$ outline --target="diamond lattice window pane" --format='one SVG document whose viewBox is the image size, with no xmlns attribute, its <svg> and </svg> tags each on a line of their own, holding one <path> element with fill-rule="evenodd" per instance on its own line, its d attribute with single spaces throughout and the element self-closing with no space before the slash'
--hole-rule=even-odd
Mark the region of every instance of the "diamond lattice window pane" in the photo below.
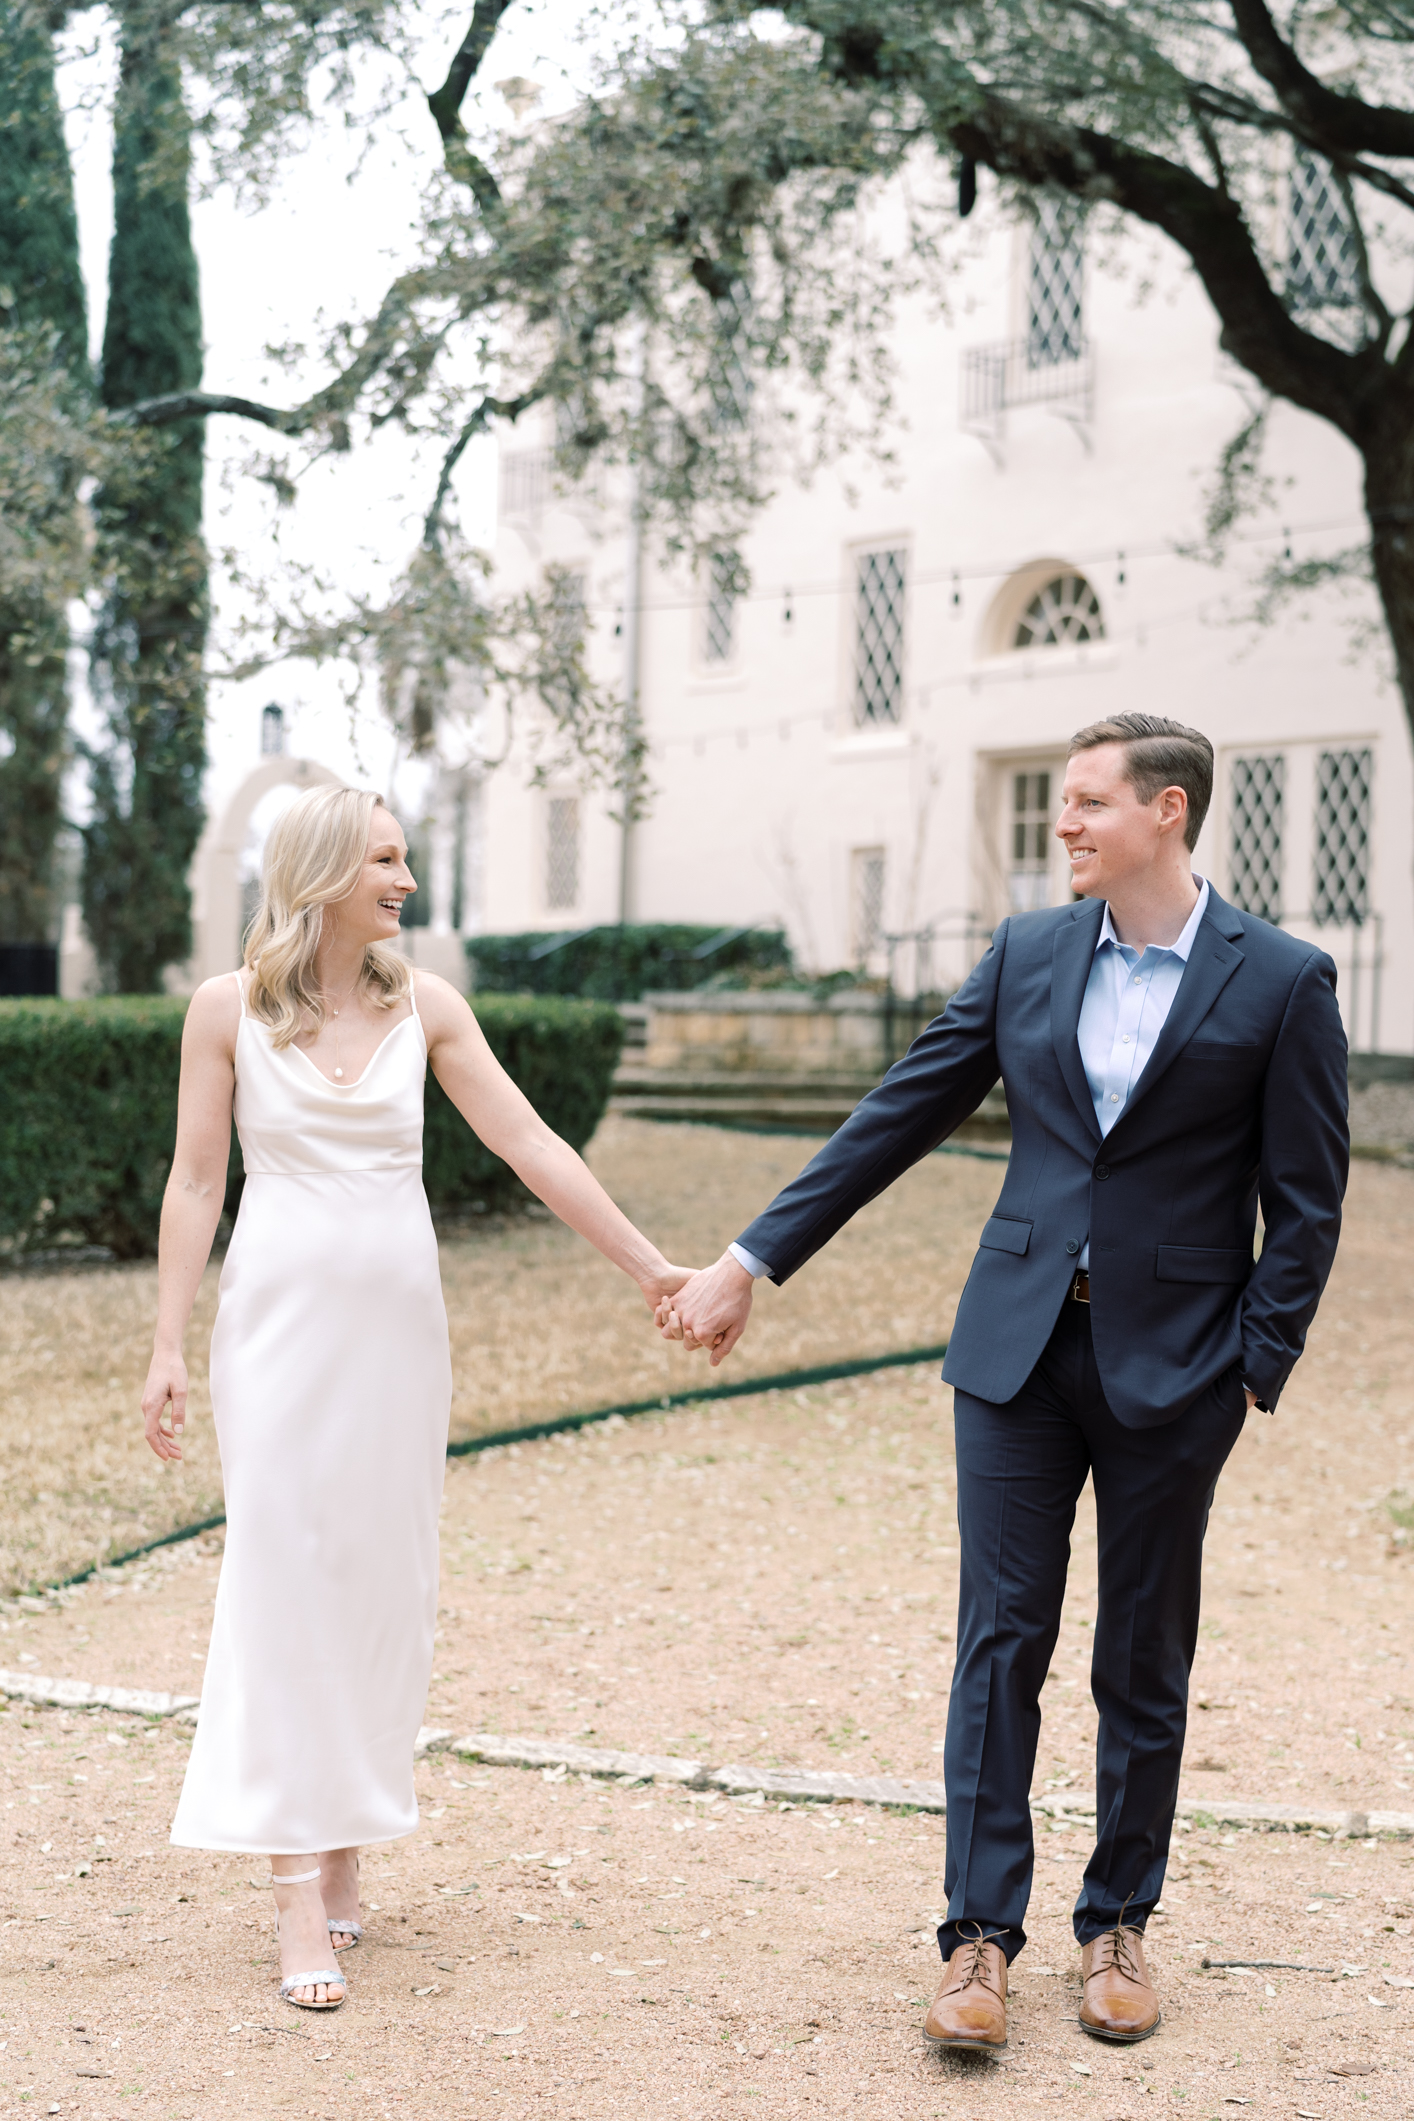
<svg viewBox="0 0 1414 2121">
<path fill-rule="evenodd" d="M 1050 874 L 1052 841 L 1051 776 L 1048 770 L 1013 775 L 1010 858 L 1008 879 L 1011 910 L 1018 912 L 1034 910 L 1051 904 Z"/>
<path fill-rule="evenodd" d="M 715 422 L 720 428 L 737 428 L 747 425 L 754 393 L 750 346 L 751 303 L 749 289 L 739 280 L 726 297 L 715 300 L 715 340 L 706 380 Z"/>
<path fill-rule="evenodd" d="M 716 553 L 711 556 L 705 617 L 704 658 L 708 663 L 722 663 L 731 661 L 735 643 L 735 615 L 739 564 L 735 553 Z"/>
<path fill-rule="evenodd" d="M 858 559 L 856 604 L 857 608 L 855 718 L 859 724 L 896 723 L 900 718 L 902 706 L 905 555 L 900 549 L 861 554 Z"/>
<path fill-rule="evenodd" d="M 1087 579 L 1070 571 L 1052 579 L 1033 597 L 1017 626 L 1012 646 L 1018 649 L 1089 642 L 1104 638 L 1104 626 L 1098 598 Z"/>
<path fill-rule="evenodd" d="M 881 848 L 855 849 L 852 859 L 852 921 L 855 959 L 862 964 L 878 949 L 883 933 L 885 877 L 885 850 Z"/>
<path fill-rule="evenodd" d="M 577 904 L 579 895 L 580 843 L 579 799 L 575 796 L 551 797 L 547 804 L 546 875 L 546 905 L 549 910 L 570 910 Z"/>
<path fill-rule="evenodd" d="M 1232 761 L 1229 844 L 1230 893 L 1237 908 L 1278 925 L 1282 917 L 1282 859 L 1285 761 L 1284 754 L 1243 756 Z"/>
<path fill-rule="evenodd" d="M 1370 749 L 1323 752 L 1318 762 L 1317 782 L 1313 912 L 1317 922 L 1363 924 L 1369 912 L 1368 879 L 1373 758 Z"/>
<path fill-rule="evenodd" d="M 1028 367 L 1041 368 L 1080 358 L 1083 353 L 1083 210 L 1070 200 L 1042 195 L 1038 200 L 1029 258 L 1027 355 Z"/>
<path fill-rule="evenodd" d="M 1336 185 L 1329 164 L 1299 149 L 1294 158 L 1289 182 L 1287 292 L 1289 303 L 1294 310 L 1355 306 L 1360 301 L 1356 244 L 1345 201 Z"/>
</svg>

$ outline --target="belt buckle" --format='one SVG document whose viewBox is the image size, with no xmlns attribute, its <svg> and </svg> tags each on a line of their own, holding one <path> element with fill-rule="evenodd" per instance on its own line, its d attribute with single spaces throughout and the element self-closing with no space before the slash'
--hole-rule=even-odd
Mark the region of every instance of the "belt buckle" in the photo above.
<svg viewBox="0 0 1414 2121">
<path fill-rule="evenodd" d="M 1076 1270 L 1072 1282 L 1069 1293 L 1071 1300 L 1089 1305 L 1090 1300 L 1089 1289 L 1089 1277 L 1088 1270 Z M 1083 1294 L 1080 1285 L 1084 1281 L 1085 1287 Z"/>
</svg>

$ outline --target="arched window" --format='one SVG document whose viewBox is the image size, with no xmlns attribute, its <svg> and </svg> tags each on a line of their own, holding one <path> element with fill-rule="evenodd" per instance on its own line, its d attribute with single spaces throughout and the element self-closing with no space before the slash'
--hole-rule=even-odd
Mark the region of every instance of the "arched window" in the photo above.
<svg viewBox="0 0 1414 2121">
<path fill-rule="evenodd" d="M 1065 571 L 1044 582 L 1029 599 L 1015 625 L 1010 647 L 1017 649 L 1084 643 L 1104 639 L 1104 625 L 1098 598 L 1086 577 L 1074 571 Z"/>
</svg>

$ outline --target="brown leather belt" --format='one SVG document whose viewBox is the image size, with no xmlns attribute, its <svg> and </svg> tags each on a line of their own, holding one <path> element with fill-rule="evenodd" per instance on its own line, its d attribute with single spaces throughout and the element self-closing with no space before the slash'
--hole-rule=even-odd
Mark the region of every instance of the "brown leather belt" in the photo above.
<svg viewBox="0 0 1414 2121">
<path fill-rule="evenodd" d="M 1080 1270 L 1075 1274 L 1067 1295 L 1071 1301 L 1090 1304 L 1090 1278 L 1087 1270 Z"/>
</svg>

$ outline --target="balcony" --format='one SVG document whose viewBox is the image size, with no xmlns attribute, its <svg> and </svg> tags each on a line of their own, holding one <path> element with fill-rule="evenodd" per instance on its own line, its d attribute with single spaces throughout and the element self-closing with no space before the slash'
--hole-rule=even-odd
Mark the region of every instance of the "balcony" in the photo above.
<svg viewBox="0 0 1414 2121">
<path fill-rule="evenodd" d="M 998 463 L 1005 437 L 1007 413 L 1014 408 L 1041 406 L 1072 425 L 1088 451 L 1093 410 L 1094 360 L 1088 340 L 1079 339 L 1077 352 L 1058 359 L 1038 350 L 1034 336 L 963 349 L 960 379 L 959 428 L 981 440 Z"/>
<path fill-rule="evenodd" d="M 554 458 L 553 449 L 536 447 L 506 451 L 500 458 L 499 507 L 502 519 L 512 524 L 532 524 L 538 521 L 551 499 Z"/>
</svg>

